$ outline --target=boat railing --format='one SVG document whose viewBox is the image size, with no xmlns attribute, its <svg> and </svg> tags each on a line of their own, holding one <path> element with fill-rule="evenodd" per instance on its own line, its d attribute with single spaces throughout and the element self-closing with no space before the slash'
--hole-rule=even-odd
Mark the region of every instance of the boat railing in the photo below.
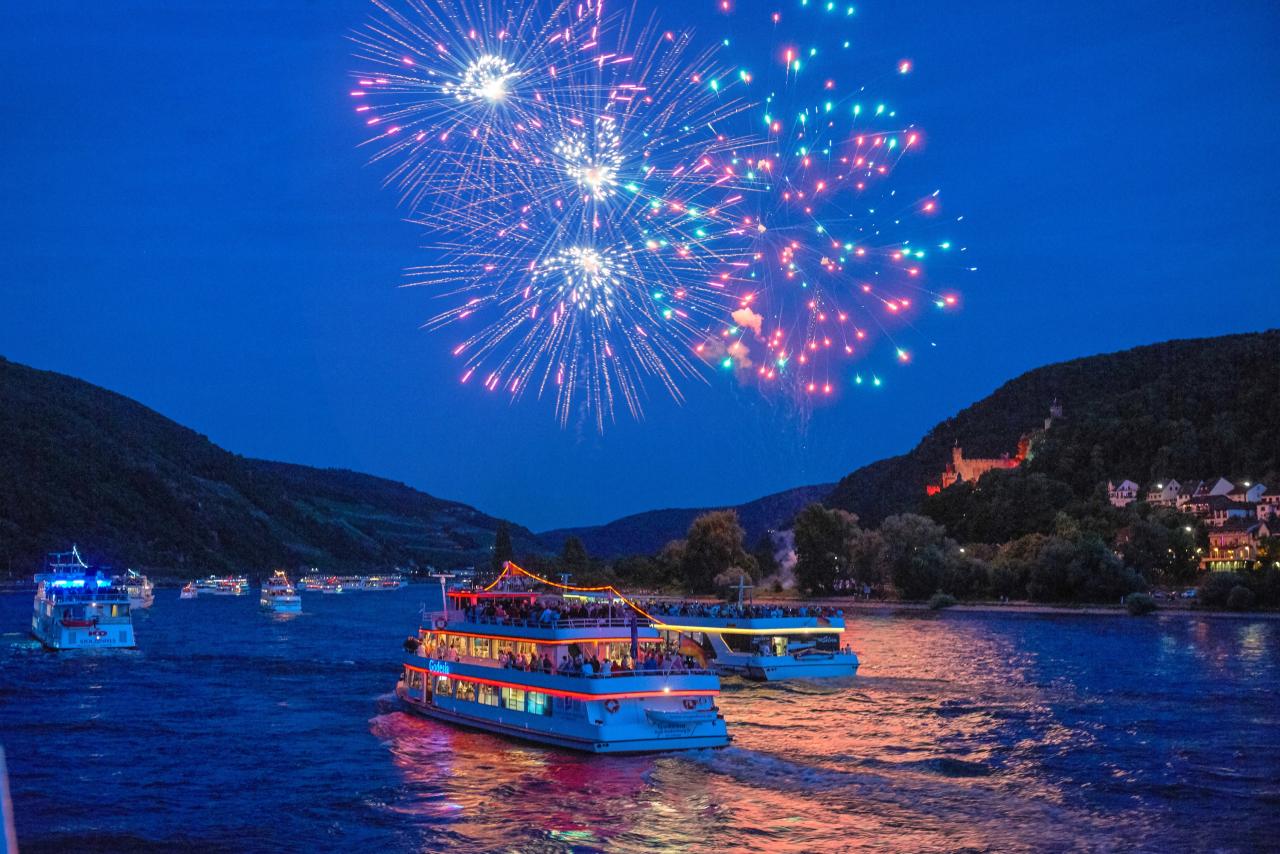
<svg viewBox="0 0 1280 854">
<path fill-rule="evenodd" d="M 716 671 L 706 668 L 685 667 L 681 668 L 666 667 L 649 669 L 642 666 L 638 668 L 607 673 L 596 673 L 586 674 L 574 669 L 561 670 L 554 666 L 550 671 L 542 669 L 524 669 L 519 667 L 504 665 L 494 659 L 463 655 L 457 656 L 424 656 L 423 657 L 446 663 L 456 663 L 477 665 L 500 670 L 597 680 L 604 679 L 617 679 L 629 677 L 699 675 L 715 675 Z"/>
<path fill-rule="evenodd" d="M 428 613 L 424 612 L 424 618 L 428 618 L 433 626 L 440 620 L 444 620 L 446 624 L 450 622 L 464 622 L 470 624 L 542 629 L 615 628 L 629 628 L 633 623 L 639 627 L 646 627 L 652 624 L 647 618 L 639 616 L 631 617 L 612 617 L 560 618 L 544 620 L 540 618 L 517 618 L 498 616 L 490 616 L 458 611 Z M 424 619 L 424 626 L 428 622 Z"/>
</svg>

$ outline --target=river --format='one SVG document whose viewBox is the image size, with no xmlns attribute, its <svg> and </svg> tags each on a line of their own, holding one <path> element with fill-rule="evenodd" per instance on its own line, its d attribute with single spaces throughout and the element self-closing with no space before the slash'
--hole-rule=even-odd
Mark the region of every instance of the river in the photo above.
<svg viewBox="0 0 1280 854">
<path fill-rule="evenodd" d="M 439 593 L 419 586 L 389 593 L 304 594 L 304 613 L 291 619 L 259 613 L 255 596 L 182 601 L 169 589 L 136 619 L 138 651 L 48 654 L 26 637 L 30 596 L 0 595 L 0 742 L 7 752 L 19 840 L 23 852 L 168 850 L 205 851 L 772 851 L 1264 850 L 1280 841 L 1280 620 L 1174 615 L 1148 617 L 910 612 L 852 616 L 845 638 L 864 662 L 853 680 L 763 685 L 727 679 L 719 702 L 735 741 L 725 750 L 650 757 L 593 757 L 528 745 L 410 717 L 392 701 L 401 641 L 412 629 L 419 602 Z"/>
</svg>

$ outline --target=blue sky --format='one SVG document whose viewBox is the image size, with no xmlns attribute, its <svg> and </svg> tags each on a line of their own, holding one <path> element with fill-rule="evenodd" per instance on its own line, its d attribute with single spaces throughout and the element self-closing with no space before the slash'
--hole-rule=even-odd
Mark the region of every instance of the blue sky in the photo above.
<svg viewBox="0 0 1280 854">
<path fill-rule="evenodd" d="M 918 165 L 966 217 L 975 275 L 965 281 L 963 312 L 928 329 L 936 344 L 873 393 L 849 394 L 805 418 L 717 375 L 690 387 L 683 407 L 655 396 L 640 423 L 624 418 L 600 436 L 589 422 L 559 427 L 546 400 L 507 401 L 458 384 L 448 339 L 417 328 L 436 308 L 423 292 L 396 288 L 403 268 L 421 261 L 421 238 L 356 146 L 363 136 L 346 97 L 351 48 L 343 36 L 366 17 L 367 3 L 353 2 L 9 4 L 0 9 L 3 132 L 0 136 L 0 246 L 8 270 L 0 290 L 0 356 L 77 376 L 129 395 L 241 454 L 362 470 L 394 478 L 536 528 L 598 522 L 647 508 L 735 503 L 787 487 L 836 479 L 861 464 L 909 449 L 928 427 L 1023 371 L 1049 362 L 1172 338 L 1264 329 L 1280 324 L 1279 218 L 1280 12 L 1274 4 L 876 2 L 860 4 L 856 31 L 870 53 L 915 60 L 912 84 L 898 101 L 929 135 Z M 710 0 L 679 4 L 679 20 L 713 41 L 730 27 L 739 46 L 768 36 L 751 28 L 752 12 L 795 5 L 738 3 L 732 19 L 721 17 Z"/>
</svg>

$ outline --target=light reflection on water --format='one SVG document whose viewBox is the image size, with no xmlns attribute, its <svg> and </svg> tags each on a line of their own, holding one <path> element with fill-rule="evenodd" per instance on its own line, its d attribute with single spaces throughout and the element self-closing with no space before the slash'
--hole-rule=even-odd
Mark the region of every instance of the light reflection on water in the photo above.
<svg viewBox="0 0 1280 854">
<path fill-rule="evenodd" d="M 416 718 L 397 709 L 392 694 L 399 646 L 424 592 L 304 597 L 304 614 L 288 621 L 257 613 L 256 602 L 179 601 L 166 590 L 137 627 L 143 650 L 122 656 L 64 657 L 31 651 L 15 633 L 0 643 L 0 736 L 9 752 L 21 842 L 29 850 L 117 850 L 163 842 L 195 850 L 734 851 L 1149 849 L 1249 850 L 1268 847 L 1280 833 L 1280 624 L 1267 620 L 938 614 L 854 615 L 844 638 L 864 660 L 857 678 L 759 685 L 729 679 L 719 700 L 735 740 L 726 750 L 643 757 L 597 757 L 541 748 Z M 107 783 L 112 796 L 89 811 L 68 809 L 68 782 L 76 792 Z M 0 632 L 23 624 L 29 601 L 0 600 Z M 73 769 L 63 765 L 68 739 L 83 745 Z"/>
</svg>

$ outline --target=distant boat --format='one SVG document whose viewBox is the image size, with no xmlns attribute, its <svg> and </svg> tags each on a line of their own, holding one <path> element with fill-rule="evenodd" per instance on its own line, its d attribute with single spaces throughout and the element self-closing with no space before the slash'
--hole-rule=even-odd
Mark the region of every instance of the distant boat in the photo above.
<svg viewBox="0 0 1280 854">
<path fill-rule="evenodd" d="M 124 576 L 114 579 L 115 583 L 125 588 L 129 596 L 130 602 L 134 609 L 143 608 L 150 608 L 154 602 L 154 585 L 146 576 L 129 568 Z"/>
<path fill-rule="evenodd" d="M 180 599 L 195 599 L 199 596 L 199 591 L 195 582 L 189 582 L 183 586 L 180 592 Z"/>
<path fill-rule="evenodd" d="M 37 586 L 33 607 L 32 634 L 45 646 L 52 650 L 115 648 L 131 648 L 136 646 L 132 621 L 130 597 L 125 588 L 113 585 L 112 579 L 86 565 L 74 544 L 71 551 L 50 554 L 46 572 L 35 575 Z"/>
<path fill-rule="evenodd" d="M 283 570 L 276 570 L 271 577 L 263 583 L 260 598 L 260 604 L 262 608 L 277 613 L 297 613 L 301 611 L 301 598 Z"/>
<path fill-rule="evenodd" d="M 248 578 L 232 576 L 220 577 L 211 575 L 207 578 L 195 580 L 195 586 L 198 593 L 222 596 L 237 596 L 244 595 L 249 592 Z"/>
</svg>

